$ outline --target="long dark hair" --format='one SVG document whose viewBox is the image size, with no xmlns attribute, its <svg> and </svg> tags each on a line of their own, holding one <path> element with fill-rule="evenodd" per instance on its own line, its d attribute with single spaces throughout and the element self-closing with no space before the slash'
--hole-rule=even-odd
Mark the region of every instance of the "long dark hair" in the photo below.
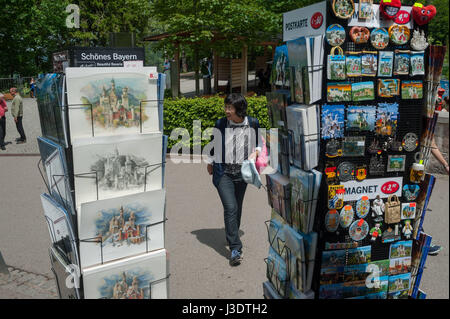
<svg viewBox="0 0 450 319">
<path fill-rule="evenodd" d="M 227 95 L 224 101 L 225 105 L 233 105 L 236 111 L 236 115 L 244 119 L 247 114 L 247 109 L 248 105 L 246 99 L 240 94 L 236 93 L 232 93 L 228 95 Z"/>
</svg>

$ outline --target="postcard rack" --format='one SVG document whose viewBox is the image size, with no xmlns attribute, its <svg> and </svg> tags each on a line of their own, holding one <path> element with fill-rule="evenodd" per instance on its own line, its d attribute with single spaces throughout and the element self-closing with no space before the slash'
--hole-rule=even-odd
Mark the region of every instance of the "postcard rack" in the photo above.
<svg viewBox="0 0 450 319">
<path fill-rule="evenodd" d="M 99 247 L 100 259 L 99 257 L 100 263 L 97 265 L 102 265 L 111 261 L 116 260 L 114 259 L 108 260 L 104 260 L 104 253 L 103 251 L 104 243 L 102 236 L 97 236 L 95 237 L 82 239 L 78 239 L 77 242 L 80 243 L 88 243 L 98 245 Z M 137 225 L 145 227 L 145 251 L 140 252 L 139 254 L 148 253 L 154 250 L 149 250 L 149 229 L 152 227 L 157 226 L 155 225 L 165 224 L 168 219 L 164 217 L 164 219 L 158 222 L 156 222 L 151 224 Z"/>
<path fill-rule="evenodd" d="M 77 179 L 85 179 L 91 188 L 90 196 L 93 201 L 103 199 L 103 191 L 101 183 L 102 172 L 88 169 L 84 172 L 74 172 L 72 145 L 76 137 L 71 138 L 70 120 L 77 116 L 84 121 L 77 131 L 77 127 L 72 127 L 72 133 L 92 138 L 92 143 L 96 144 L 96 138 L 100 136 L 104 139 L 111 136 L 110 132 L 101 135 L 98 123 L 99 115 L 94 102 L 82 101 L 88 103 L 68 104 L 68 91 L 73 88 L 68 87 L 65 74 L 47 74 L 38 82 L 38 107 L 43 136 L 61 146 L 64 154 L 62 159 L 65 172 L 46 172 L 47 163 L 43 163 L 42 159 L 36 164 L 49 196 L 64 210 L 72 214 L 67 214 L 66 222 L 70 223 L 69 228 L 69 237 L 57 243 L 52 244 L 53 249 L 59 248 L 60 255 L 67 259 L 69 264 L 80 265 L 79 257 L 80 243 L 86 243 L 99 244 L 98 258 L 103 266 L 116 259 L 105 260 L 105 255 L 102 238 L 78 238 L 78 218 L 75 204 L 82 204 L 75 201 Z M 132 139 L 147 132 L 144 121 L 149 118 L 153 121 L 151 132 L 163 132 L 163 109 L 165 80 L 165 75 L 158 73 L 156 95 L 154 99 L 134 99 L 132 107 L 120 106 L 108 115 L 107 119 L 118 120 L 113 124 L 127 128 L 125 134 Z M 163 135 L 161 146 L 163 150 L 163 158 L 154 162 L 136 167 L 139 180 L 136 194 L 147 192 L 151 188 L 164 189 L 165 149 L 167 145 L 167 136 Z M 164 207 L 164 218 L 159 221 L 140 225 L 142 228 L 138 236 L 142 239 L 142 254 L 148 254 L 156 250 L 152 248 L 151 237 L 155 228 L 162 224 L 163 234 L 162 248 L 165 249 L 165 224 L 166 220 Z M 63 272 L 52 263 L 52 270 L 57 281 L 59 297 L 64 299 L 65 287 L 61 286 L 66 278 L 58 278 Z M 61 237 L 56 234 L 51 221 L 46 215 L 46 220 L 52 240 Z M 162 280 L 167 280 L 168 276 L 162 279 L 141 283 L 145 286 L 149 285 L 149 291 Z M 108 69 L 100 68 L 95 73 L 110 75 Z M 121 174 L 117 187 L 126 187 L 127 180 L 121 180 Z M 83 298 L 84 294 L 82 287 L 77 294 L 76 298 Z M 83 286 L 83 277 L 79 277 L 81 286 Z M 118 198 L 121 194 L 117 194 L 111 198 Z M 161 169 L 161 179 L 158 173 Z M 91 248 L 94 255 L 96 250 Z M 124 256 L 125 259 L 132 256 Z M 113 74 L 120 74 L 120 71 Z"/>
</svg>

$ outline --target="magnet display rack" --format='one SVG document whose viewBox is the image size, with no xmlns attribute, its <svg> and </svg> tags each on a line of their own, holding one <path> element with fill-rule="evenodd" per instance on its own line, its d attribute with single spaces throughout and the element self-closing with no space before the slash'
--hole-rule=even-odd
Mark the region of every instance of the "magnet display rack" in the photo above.
<svg viewBox="0 0 450 319">
<path fill-rule="evenodd" d="M 365 76 L 357 77 L 347 77 L 342 81 L 327 80 L 327 72 L 323 71 L 322 100 L 316 103 L 321 104 L 321 111 L 324 104 L 333 105 L 358 106 L 369 105 L 376 106 L 380 103 L 398 103 L 398 116 L 395 140 L 400 143 L 405 135 L 410 132 L 415 133 L 420 138 L 422 131 L 422 122 L 423 108 L 425 101 L 425 83 L 423 87 L 423 99 L 401 100 L 401 83 L 405 80 L 418 80 L 424 82 L 426 76 L 394 75 L 387 77 L 381 77 L 381 79 L 400 79 L 400 85 L 399 95 L 392 98 L 378 97 L 378 76 L 372 77 Z M 344 136 L 365 136 L 365 157 L 337 157 L 330 159 L 325 155 L 326 145 L 329 140 L 320 140 L 320 161 L 317 170 L 324 172 L 327 161 L 334 162 L 336 167 L 343 162 L 349 162 L 355 165 L 366 165 L 367 173 L 366 179 L 394 177 L 403 177 L 403 185 L 409 184 L 409 169 L 415 161 L 415 155 L 420 149 L 420 144 L 413 152 L 386 150 L 381 155 L 384 160 L 383 164 L 385 169 L 383 175 L 370 175 L 369 168 L 372 155 L 367 153 L 367 149 L 376 138 L 380 142 L 380 147 L 388 137 L 377 136 L 375 132 L 367 131 L 348 131 L 344 126 Z M 333 233 L 327 231 L 324 226 L 325 216 L 329 210 L 327 201 L 328 195 L 328 187 L 326 175 L 324 173 L 321 185 L 318 205 L 316 215 L 314 229 L 319 235 L 317 257 L 314 274 L 313 287 L 317 298 L 320 286 L 321 257 L 325 247 L 325 243 L 349 243 L 353 242 L 348 233 L 348 228 L 343 229 L 339 226 L 337 232 Z M 327 102 L 327 82 L 343 82 L 356 83 L 374 81 L 375 100 L 342 102 Z M 388 46 L 381 50 L 376 49 L 371 45 L 370 40 L 364 44 L 354 44 L 349 35 L 350 28 L 347 19 L 340 19 L 335 16 L 328 0 L 327 11 L 327 27 L 333 24 L 339 24 L 344 27 L 346 34 L 345 42 L 341 46 L 344 52 L 377 51 L 411 50 L 409 43 L 402 45 L 394 45 L 390 42 Z M 371 237 L 369 233 L 359 244 L 358 247 L 371 245 L 371 261 L 389 259 L 389 250 L 392 242 L 383 244 L 379 237 L 374 243 L 370 241 Z M 386 172 L 388 155 L 406 155 L 404 172 Z M 327 64 L 327 57 L 333 47 L 325 40 L 324 64 Z M 369 213 L 365 218 L 371 230 L 375 223 Z M 422 30 L 427 34 L 427 26 L 414 26 L 410 31 L 412 37 L 413 31 L 417 29 Z M 428 50 L 424 51 L 425 70 L 427 70 Z M 388 228 L 383 219 L 381 229 L 382 233 Z M 355 202 L 344 202 L 344 205 L 349 204 L 353 205 L 356 217 Z M 345 119 L 347 119 L 347 112 L 345 112 Z M 336 185 L 342 184 L 336 181 Z M 401 240 L 407 240 L 402 236 Z M 379 63 L 377 54 L 377 65 Z M 371 205 L 373 200 L 370 200 Z"/>
</svg>

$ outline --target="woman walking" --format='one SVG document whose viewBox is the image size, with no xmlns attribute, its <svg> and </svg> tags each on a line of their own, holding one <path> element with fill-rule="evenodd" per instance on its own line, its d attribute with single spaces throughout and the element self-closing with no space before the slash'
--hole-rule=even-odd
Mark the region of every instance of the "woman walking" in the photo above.
<svg viewBox="0 0 450 319">
<path fill-rule="evenodd" d="M 243 180 L 241 172 L 241 167 L 244 160 L 251 159 L 255 160 L 261 151 L 262 140 L 260 135 L 259 128 L 260 128 L 258 119 L 247 116 L 247 102 L 243 96 L 239 94 L 230 94 L 224 100 L 226 117 L 220 119 L 216 121 L 215 128 L 219 130 L 221 134 L 221 147 L 216 143 L 218 147 L 214 147 L 214 154 L 207 167 L 208 173 L 213 176 L 213 184 L 217 188 L 224 210 L 224 218 L 226 237 L 227 242 L 231 252 L 230 263 L 233 266 L 239 265 L 242 260 L 242 243 L 239 237 L 239 230 L 241 222 L 242 209 L 247 183 Z"/>
</svg>

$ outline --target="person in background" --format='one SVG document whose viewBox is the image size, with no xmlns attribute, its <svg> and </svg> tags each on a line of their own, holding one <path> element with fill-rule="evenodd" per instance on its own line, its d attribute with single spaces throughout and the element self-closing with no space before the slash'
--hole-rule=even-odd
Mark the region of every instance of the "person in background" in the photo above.
<svg viewBox="0 0 450 319">
<path fill-rule="evenodd" d="M 4 140 L 6 133 L 6 114 L 5 114 L 8 110 L 7 104 L 2 93 L 0 93 L 0 149 L 2 150 L 6 150 Z"/>
<path fill-rule="evenodd" d="M 31 98 L 34 98 L 35 94 L 35 83 L 34 78 L 31 78 L 30 83 L 30 92 Z"/>
<path fill-rule="evenodd" d="M 262 141 L 259 129 L 260 127 L 258 119 L 252 117 L 247 115 L 247 100 L 240 94 L 233 93 L 227 96 L 224 101 L 224 109 L 226 116 L 216 121 L 215 128 L 221 132 L 222 143 L 221 144 L 221 153 L 214 148 L 214 155 L 208 159 L 208 163 L 207 169 L 208 173 L 213 176 L 213 183 L 217 190 L 223 206 L 226 238 L 231 253 L 230 260 L 230 266 L 236 266 L 240 264 L 242 260 L 242 243 L 239 237 L 239 231 L 241 222 L 242 210 L 247 184 L 243 179 L 241 171 L 242 163 L 248 159 L 256 159 L 261 151 Z"/>
<path fill-rule="evenodd" d="M 16 124 L 17 131 L 19 132 L 20 136 L 21 137 L 16 139 L 17 143 L 17 144 L 21 144 L 26 143 L 26 138 L 22 123 L 23 115 L 23 102 L 22 98 L 19 93 L 18 94 L 17 88 L 11 88 L 10 90 L 10 94 L 14 97 L 12 103 L 11 114 L 13 117 Z"/>
</svg>

